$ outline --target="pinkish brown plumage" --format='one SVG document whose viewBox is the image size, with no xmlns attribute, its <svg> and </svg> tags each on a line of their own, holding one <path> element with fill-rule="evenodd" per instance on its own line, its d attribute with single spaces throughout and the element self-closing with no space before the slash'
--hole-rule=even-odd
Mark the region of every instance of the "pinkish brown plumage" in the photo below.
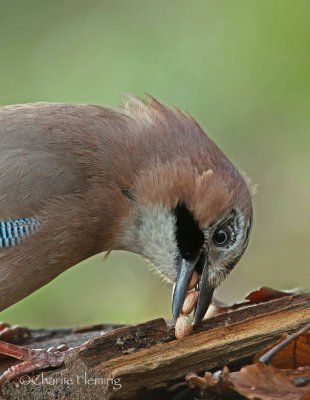
<svg viewBox="0 0 310 400">
<path fill-rule="evenodd" d="M 248 241 L 252 218 L 251 195 L 245 180 L 222 152 L 204 132 L 193 118 L 176 109 L 165 106 L 153 99 L 148 102 L 132 97 L 122 110 L 114 110 L 97 106 L 42 103 L 0 107 L 0 219 L 3 223 L 4 231 L 0 251 L 0 309 L 4 309 L 25 297 L 77 263 L 99 252 L 120 249 L 136 252 L 148 259 L 165 279 L 176 284 L 173 306 L 174 317 L 178 317 L 192 273 L 196 270 L 200 276 L 200 290 L 195 323 L 201 320 L 211 299 L 214 288 L 219 285 L 244 252 Z M 18 236 L 22 231 L 25 217 L 38 222 L 33 233 Z"/>
</svg>

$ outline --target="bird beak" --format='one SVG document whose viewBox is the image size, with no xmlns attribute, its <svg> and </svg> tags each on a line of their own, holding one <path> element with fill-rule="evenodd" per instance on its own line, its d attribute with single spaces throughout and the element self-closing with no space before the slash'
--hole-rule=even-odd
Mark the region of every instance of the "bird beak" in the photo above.
<svg viewBox="0 0 310 400">
<path fill-rule="evenodd" d="M 176 320 L 180 314 L 188 289 L 188 287 L 198 262 L 199 260 L 199 270 L 202 270 L 196 290 L 199 290 L 198 300 L 196 308 L 194 312 L 194 326 L 196 326 L 203 318 L 207 311 L 212 299 L 214 288 L 211 287 L 209 283 L 209 268 L 208 259 L 204 251 L 202 252 L 199 258 L 193 261 L 186 260 L 180 257 L 177 264 L 179 273 L 178 276 L 173 293 L 172 310 L 174 320 Z"/>
</svg>

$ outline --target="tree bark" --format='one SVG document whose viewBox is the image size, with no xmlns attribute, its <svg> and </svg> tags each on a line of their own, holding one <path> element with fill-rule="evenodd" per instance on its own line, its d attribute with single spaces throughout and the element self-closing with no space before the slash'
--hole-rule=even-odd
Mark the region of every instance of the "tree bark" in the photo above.
<svg viewBox="0 0 310 400">
<path fill-rule="evenodd" d="M 7 383 L 3 389 L 6 399 L 32 399 L 36 400 L 77 399 L 107 400 L 112 399 L 147 399 L 156 398 L 156 393 L 160 393 L 160 399 L 170 398 L 170 388 L 179 382 L 184 382 L 185 375 L 190 371 L 201 372 L 239 363 L 252 356 L 277 339 L 285 332 L 294 332 L 310 322 L 310 294 L 304 293 L 289 296 L 229 311 L 204 320 L 191 336 L 177 341 L 174 336 L 174 324 L 167 325 L 163 318 L 132 326 L 116 326 L 100 325 L 83 329 L 47 330 L 33 331 L 33 338 L 27 342 L 26 346 L 36 348 L 46 348 L 64 343 L 70 346 L 84 345 L 68 357 L 63 367 L 43 372 L 24 379 L 22 384 L 17 378 L 18 386 L 13 382 Z M 12 360 L 7 358 L 0 361 L 0 371 L 14 364 Z"/>
</svg>

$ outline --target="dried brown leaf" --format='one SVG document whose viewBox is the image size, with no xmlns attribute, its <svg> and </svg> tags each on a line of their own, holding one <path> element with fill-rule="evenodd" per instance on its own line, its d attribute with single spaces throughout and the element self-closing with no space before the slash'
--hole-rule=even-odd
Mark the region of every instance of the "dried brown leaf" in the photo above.
<svg viewBox="0 0 310 400">
<path fill-rule="evenodd" d="M 211 390 L 217 393 L 228 393 L 231 389 L 248 399 L 255 400 L 310 400 L 310 385 L 305 378 L 298 387 L 293 381 L 297 378 L 307 377 L 308 371 L 302 371 L 298 374 L 295 370 L 294 380 L 290 379 L 288 375 L 283 371 L 277 369 L 272 366 L 259 363 L 244 367 L 239 371 L 230 373 L 226 370 L 212 374 L 207 372 L 203 378 L 199 377 L 194 374 L 189 374 L 186 379 L 191 387 L 197 387 L 201 389 L 206 389 Z"/>
<path fill-rule="evenodd" d="M 248 295 L 247 294 L 246 300 L 248 300 L 250 304 L 257 303 L 266 302 L 272 300 L 278 299 L 284 297 L 290 296 L 294 293 L 290 292 L 280 291 L 270 288 L 266 287 L 262 287 L 262 288 L 252 292 Z"/>
<path fill-rule="evenodd" d="M 293 341 L 289 343 L 282 349 L 277 352 L 270 361 L 270 365 L 274 365 L 272 366 L 283 369 L 294 369 L 310 365 L 310 332 L 305 332 Z M 267 347 L 261 352 L 254 356 L 254 362 L 257 362 L 261 356 L 265 354 L 276 345 L 286 339 L 289 335 L 283 335 L 277 342 Z"/>
<path fill-rule="evenodd" d="M 232 388 L 239 393 L 249 399 L 270 400 L 275 400 L 279 399 L 284 400 L 306 400 L 310 395 L 310 384 L 300 387 L 296 386 L 289 378 L 285 372 L 277 369 L 272 366 L 259 363 L 244 367 L 240 371 L 229 374 L 229 379 L 232 385 Z"/>
</svg>

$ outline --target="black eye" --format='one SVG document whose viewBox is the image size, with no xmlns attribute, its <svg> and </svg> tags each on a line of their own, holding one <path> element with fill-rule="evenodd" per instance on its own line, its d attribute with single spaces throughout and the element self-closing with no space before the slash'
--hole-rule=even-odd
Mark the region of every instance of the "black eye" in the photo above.
<svg viewBox="0 0 310 400">
<path fill-rule="evenodd" d="M 222 228 L 217 229 L 214 234 L 212 238 L 213 242 L 216 246 L 221 247 L 225 246 L 230 242 L 231 238 L 231 234 L 229 229 L 224 227 L 220 227 Z"/>
</svg>

